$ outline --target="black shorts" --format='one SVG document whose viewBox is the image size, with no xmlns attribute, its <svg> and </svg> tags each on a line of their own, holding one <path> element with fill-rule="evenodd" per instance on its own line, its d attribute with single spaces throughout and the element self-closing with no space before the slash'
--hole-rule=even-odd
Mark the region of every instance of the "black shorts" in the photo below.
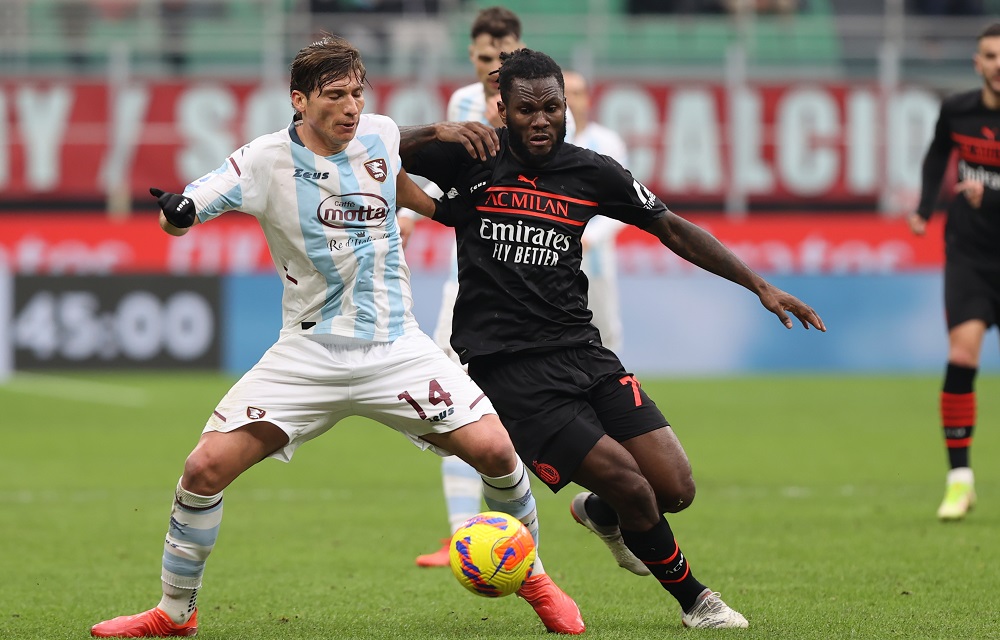
<svg viewBox="0 0 1000 640">
<path fill-rule="evenodd" d="M 668 425 L 667 420 L 631 374 L 626 372 L 616 355 L 602 346 L 582 346 L 528 351 L 518 353 L 474 358 L 469 364 L 469 374 L 490 399 L 525 464 L 555 493 L 568 484 L 583 460 L 604 434 L 620 442 Z"/>
<path fill-rule="evenodd" d="M 944 273 L 944 287 L 946 322 L 949 330 L 966 321 L 976 319 L 984 321 L 988 328 L 998 323 L 1000 316 L 1000 271 L 977 269 L 969 265 L 952 261 L 946 261 Z"/>
</svg>

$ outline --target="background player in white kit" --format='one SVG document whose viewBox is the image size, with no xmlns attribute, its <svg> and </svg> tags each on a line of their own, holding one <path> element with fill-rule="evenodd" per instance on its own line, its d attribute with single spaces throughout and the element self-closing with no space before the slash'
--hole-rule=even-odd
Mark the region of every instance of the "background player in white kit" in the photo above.
<svg viewBox="0 0 1000 640">
<path fill-rule="evenodd" d="M 610 217 L 596 216 L 587 226 L 583 236 L 583 260 L 581 269 L 587 276 L 589 283 L 588 306 L 593 314 L 592 323 L 598 328 L 603 346 L 613 351 L 619 351 L 624 343 L 617 282 L 617 261 L 616 240 L 618 235 L 627 225 Z M 571 135 L 568 129 L 566 141 L 613 158 L 624 167 L 628 168 L 626 144 L 615 131 L 592 120 L 590 106 L 590 95 L 584 75 L 574 71 L 564 71 L 565 94 L 568 110 L 572 112 L 576 120 L 576 132 Z"/>
<path fill-rule="evenodd" d="M 399 127 L 388 117 L 363 114 L 365 70 L 358 51 L 345 40 L 331 36 L 303 48 L 292 62 L 290 92 L 296 118 L 288 129 L 258 138 L 228 157 L 220 168 L 189 185 L 182 196 L 151 189 L 161 208 L 160 227 L 169 234 L 182 235 L 192 226 L 237 209 L 258 218 L 283 286 L 283 324 L 279 339 L 230 390 L 213 411 L 176 487 L 162 559 L 162 597 L 155 609 L 98 623 L 90 631 L 96 637 L 150 637 L 193 636 L 197 631 L 197 597 L 207 559 L 217 539 L 223 512 L 222 490 L 246 470 L 267 456 L 288 462 L 298 446 L 351 415 L 366 416 L 399 431 L 419 447 L 461 456 L 480 471 L 488 506 L 520 518 L 537 538 L 537 517 L 528 476 L 489 400 L 457 364 L 451 362 L 419 328 L 412 314 L 409 280 L 396 218 L 397 201 L 429 216 L 436 205 L 403 171 L 399 157 Z M 574 634 L 585 631 L 576 604 L 555 585 L 536 561 L 534 574 L 520 591 L 550 631 Z M 461 126 L 451 129 L 461 138 Z"/>
</svg>

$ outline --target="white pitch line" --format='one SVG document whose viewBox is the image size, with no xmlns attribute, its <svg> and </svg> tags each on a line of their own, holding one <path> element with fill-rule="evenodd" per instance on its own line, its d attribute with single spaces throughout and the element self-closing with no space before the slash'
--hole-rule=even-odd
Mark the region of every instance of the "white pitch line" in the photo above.
<svg viewBox="0 0 1000 640">
<path fill-rule="evenodd" d="M 149 395 L 146 391 L 121 385 L 117 385 L 44 374 L 18 372 L 4 384 L 0 385 L 0 391 L 49 397 L 116 406 L 133 407 L 143 407 L 149 403 Z"/>
</svg>

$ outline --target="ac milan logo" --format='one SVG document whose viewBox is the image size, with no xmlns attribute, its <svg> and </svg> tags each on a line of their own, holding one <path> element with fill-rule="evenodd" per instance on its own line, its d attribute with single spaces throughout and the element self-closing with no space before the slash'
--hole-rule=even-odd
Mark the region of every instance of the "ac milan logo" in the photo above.
<svg viewBox="0 0 1000 640">
<path fill-rule="evenodd" d="M 385 181 L 387 177 L 387 164 L 385 160 L 381 158 L 372 160 L 365 163 L 364 166 L 371 177 L 381 183 Z"/>
<path fill-rule="evenodd" d="M 560 475 L 556 469 L 556 468 L 549 464 L 533 461 L 532 465 L 538 478 L 547 484 L 552 485 L 558 484 L 560 480 Z"/>
<path fill-rule="evenodd" d="M 264 417 L 267 411 L 254 407 L 247 407 L 247 417 L 253 420 L 258 420 Z"/>
</svg>

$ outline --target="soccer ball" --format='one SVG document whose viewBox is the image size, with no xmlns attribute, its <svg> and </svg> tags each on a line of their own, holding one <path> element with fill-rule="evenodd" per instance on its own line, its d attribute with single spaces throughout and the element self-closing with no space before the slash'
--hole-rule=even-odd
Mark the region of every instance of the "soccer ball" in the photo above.
<svg viewBox="0 0 1000 640">
<path fill-rule="evenodd" d="M 505 513 L 492 511 L 480 513 L 464 522 L 454 535 L 450 543 L 450 568 L 460 584 L 474 593 L 486 597 L 503 597 L 515 593 L 531 575 L 536 555 L 536 549 L 530 532 L 519 520 Z"/>
</svg>

